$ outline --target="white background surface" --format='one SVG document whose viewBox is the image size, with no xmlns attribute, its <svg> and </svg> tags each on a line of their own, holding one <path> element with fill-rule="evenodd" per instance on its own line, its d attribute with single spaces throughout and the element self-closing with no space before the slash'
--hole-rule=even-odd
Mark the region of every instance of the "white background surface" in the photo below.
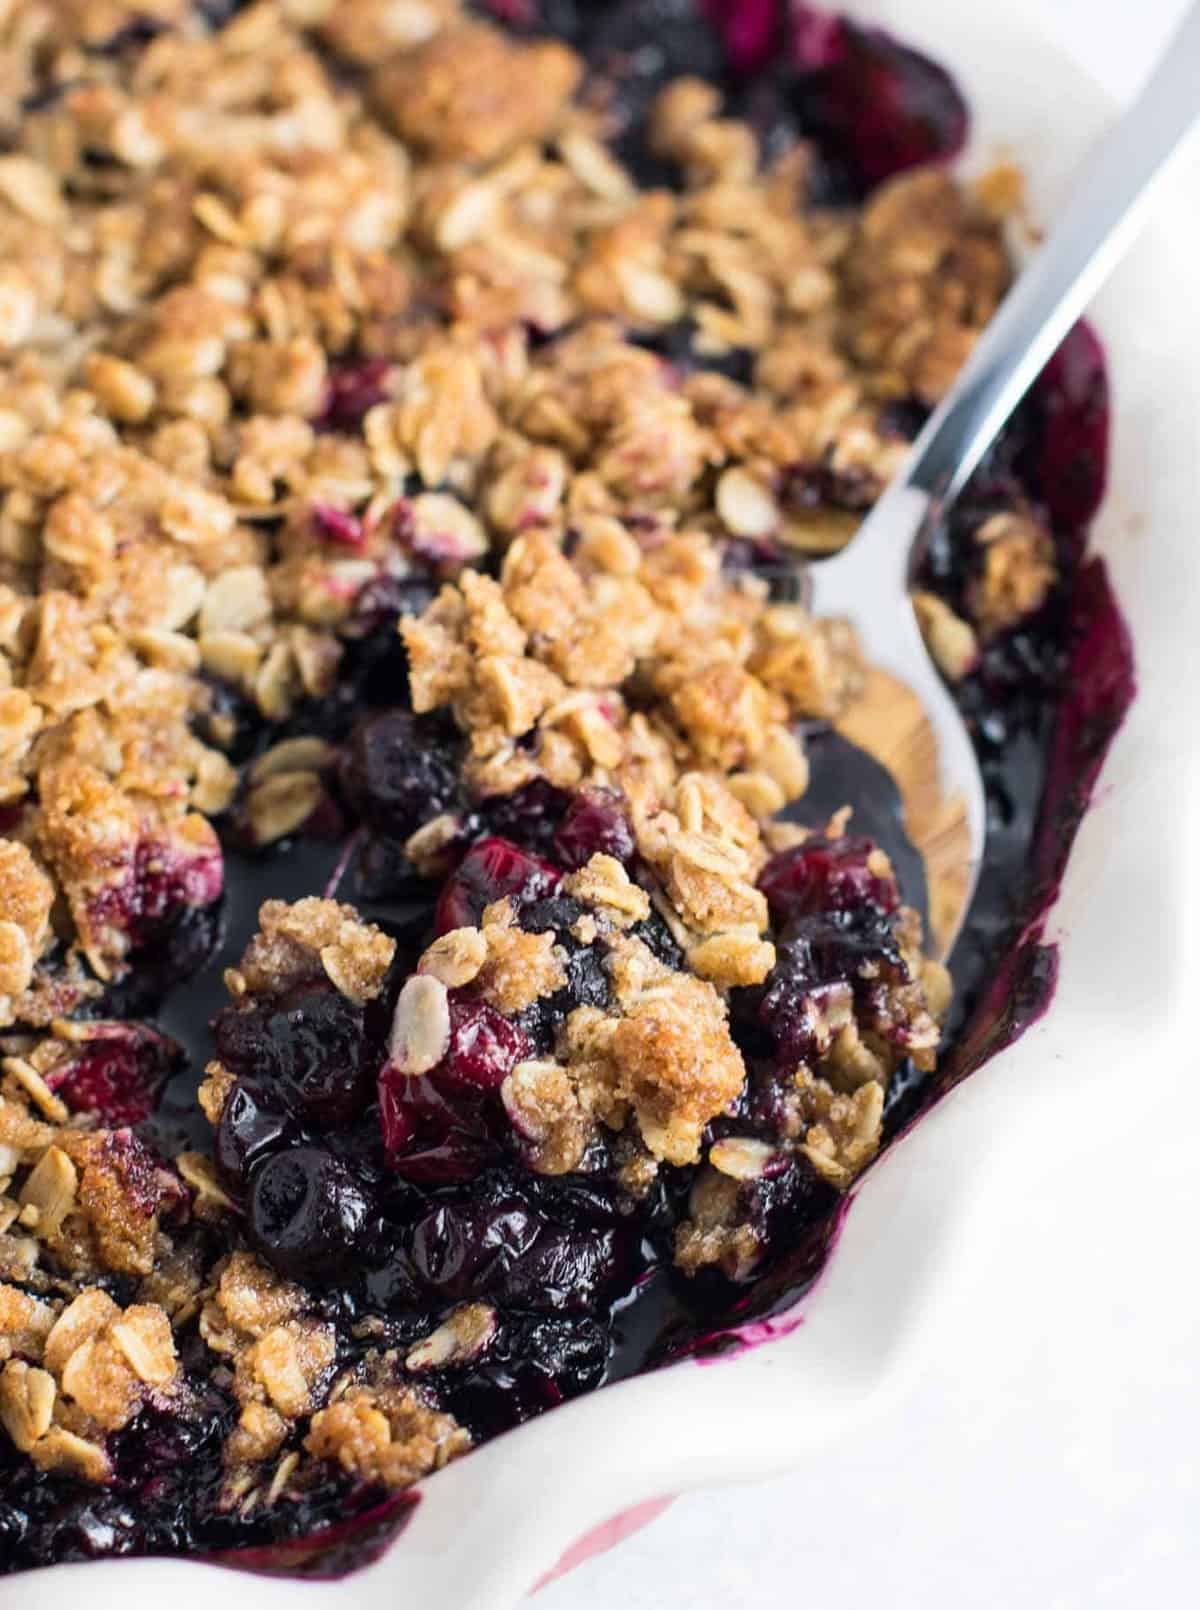
<svg viewBox="0 0 1200 1610">
<path fill-rule="evenodd" d="M 797 1476 L 685 1496 L 641 1534 L 542 1591 L 537 1610 L 657 1610 L 792 1606 L 799 1610 L 1122 1610 L 1190 1610 L 1200 1604 L 1200 1190 L 1195 1116 L 1153 1112 L 1153 1068 L 1130 1070 L 1148 1089 L 1144 1111 L 1131 1102 L 1128 1139 L 1071 1161 L 1069 1189 L 1057 1180 L 1052 1136 L 1043 1155 L 1013 1155 L 1011 1218 L 1004 1233 L 976 1247 L 976 1264 L 941 1318 L 942 1351 L 883 1413 Z M 1047 25 L 1108 90 L 1123 97 L 1133 91 L 1185 4 L 1179 0 L 1040 0 Z"/>
</svg>

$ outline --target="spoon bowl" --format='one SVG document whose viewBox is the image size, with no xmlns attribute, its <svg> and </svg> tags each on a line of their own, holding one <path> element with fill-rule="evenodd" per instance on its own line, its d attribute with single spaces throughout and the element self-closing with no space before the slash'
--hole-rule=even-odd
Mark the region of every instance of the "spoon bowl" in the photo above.
<svg viewBox="0 0 1200 1610">
<path fill-rule="evenodd" d="M 919 701 L 936 742 L 939 792 L 965 823 L 966 862 L 957 909 L 936 935 L 941 952 L 947 955 L 962 924 L 980 870 L 986 842 L 986 800 L 975 749 L 954 699 L 926 651 L 909 596 L 920 533 L 935 507 L 940 514 L 954 500 L 1015 408 L 1134 237 L 1158 182 L 1187 145 L 1200 118 L 1200 3 L 1190 9 L 1140 94 L 1089 155 L 1049 238 L 1017 280 L 950 389 L 918 436 L 904 469 L 883 494 L 849 545 L 838 556 L 808 568 L 809 605 L 816 614 L 845 617 L 855 625 L 870 663 L 906 687 Z"/>
</svg>

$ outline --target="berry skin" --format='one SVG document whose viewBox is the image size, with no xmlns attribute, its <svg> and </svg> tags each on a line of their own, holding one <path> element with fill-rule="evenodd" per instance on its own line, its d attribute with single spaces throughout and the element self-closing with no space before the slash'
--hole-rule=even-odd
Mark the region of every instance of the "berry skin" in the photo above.
<svg viewBox="0 0 1200 1610">
<path fill-rule="evenodd" d="M 365 822 L 377 831 L 397 839 L 405 839 L 422 823 L 448 808 L 458 793 L 458 766 L 455 748 L 437 743 L 435 736 L 409 712 L 396 708 L 371 717 L 356 726 L 341 760 L 339 777 L 348 799 Z"/>
<path fill-rule="evenodd" d="M 303 1121 L 322 1127 L 336 1126 L 357 1116 L 370 1101 L 374 1066 L 365 1039 L 361 1009 L 333 990 L 311 990 L 277 1004 L 221 1012 L 214 1026 L 218 1057 L 236 1074 L 279 1093 L 286 1105 Z"/>
<path fill-rule="evenodd" d="M 595 854 L 606 854 L 624 864 L 631 863 L 635 854 L 635 845 L 628 819 L 616 795 L 606 790 L 595 789 L 580 792 L 572 800 L 553 840 L 553 858 L 571 870 L 579 869 Z"/>
<path fill-rule="evenodd" d="M 541 857 L 525 851 L 510 841 L 494 835 L 477 841 L 465 855 L 456 872 L 447 882 L 439 899 L 435 919 L 436 932 L 442 934 L 459 927 L 478 926 L 486 906 L 509 895 L 519 902 L 539 899 L 554 892 L 562 880 L 559 869 Z"/>
<path fill-rule="evenodd" d="M 254 1170 L 248 1205 L 248 1227 L 251 1240 L 273 1266 L 286 1276 L 299 1281 L 323 1283 L 338 1278 L 361 1249 L 371 1225 L 372 1209 L 366 1191 L 344 1163 L 314 1146 L 302 1146 L 274 1154 Z"/>
<path fill-rule="evenodd" d="M 877 847 L 870 839 L 849 835 L 833 838 L 815 834 L 802 843 L 771 858 L 760 877 L 758 885 L 768 900 L 773 921 L 780 926 L 795 918 L 826 911 L 853 911 L 866 906 L 891 914 L 899 905 L 899 893 L 891 874 L 871 863 Z"/>
</svg>

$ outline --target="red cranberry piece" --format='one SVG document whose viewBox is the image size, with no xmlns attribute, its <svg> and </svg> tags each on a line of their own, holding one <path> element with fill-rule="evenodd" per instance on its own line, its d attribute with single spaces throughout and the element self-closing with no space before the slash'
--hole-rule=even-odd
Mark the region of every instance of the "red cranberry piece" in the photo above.
<svg viewBox="0 0 1200 1610">
<path fill-rule="evenodd" d="M 174 1042 L 144 1026 L 123 1025 L 97 1025 L 95 1036 L 67 1066 L 64 1072 L 51 1080 L 52 1087 L 72 1111 L 95 1114 L 106 1128 L 142 1122 L 155 1110 L 164 1085 L 180 1061 L 180 1051 Z"/>
<path fill-rule="evenodd" d="M 375 359 L 341 365 L 330 374 L 322 409 L 313 423 L 318 430 L 352 431 L 357 429 L 368 411 L 387 398 L 385 382 L 390 366 L 387 359 Z"/>
<path fill-rule="evenodd" d="M 106 1133 L 103 1144 L 103 1162 L 120 1176 L 122 1194 L 135 1209 L 148 1217 L 156 1213 L 169 1217 L 185 1217 L 189 1198 L 181 1181 L 164 1163 L 154 1148 L 127 1127 Z"/>
<path fill-rule="evenodd" d="M 361 519 L 328 503 L 317 502 L 312 505 L 312 519 L 322 535 L 356 548 L 361 548 L 365 540 L 365 532 Z"/>
<path fill-rule="evenodd" d="M 521 1028 L 481 1000 L 460 994 L 450 995 L 450 1041 L 444 1058 L 431 1073 L 410 1078 L 391 1065 L 384 1066 L 378 1081 L 379 1109 L 385 1152 L 392 1167 L 407 1179 L 429 1183 L 473 1178 L 502 1143 L 509 1126 L 496 1094 L 511 1068 L 534 1053 L 533 1043 Z"/>
<path fill-rule="evenodd" d="M 581 792 L 573 798 L 554 838 L 554 857 L 564 866 L 573 870 L 580 868 L 595 854 L 602 853 L 626 864 L 634 858 L 635 846 L 631 827 L 617 795 L 607 790 L 594 789 Z"/>
<path fill-rule="evenodd" d="M 343 1273 L 361 1248 L 370 1225 L 371 1205 L 364 1189 L 346 1165 L 327 1152 L 304 1145 L 272 1155 L 254 1171 L 248 1210 L 249 1233 L 257 1248 L 284 1275 L 302 1281 L 325 1281 Z"/>
<path fill-rule="evenodd" d="M 528 1038 L 519 1027 L 485 1002 L 471 997 L 452 994 L 450 998 L 450 1043 L 445 1057 L 436 1072 L 444 1080 L 471 1085 L 486 1091 L 497 1091 L 514 1066 L 531 1055 L 533 1048 Z"/>
<path fill-rule="evenodd" d="M 435 919 L 436 930 L 440 935 L 458 927 L 478 925 L 484 910 L 491 903 L 507 896 L 521 900 L 538 899 L 555 891 L 561 880 L 561 872 L 549 862 L 500 837 L 490 836 L 477 841 L 465 855 L 456 872 L 447 882 L 438 901 Z"/>
<path fill-rule="evenodd" d="M 492 13 L 499 21 L 513 28 L 527 28 L 532 26 L 539 20 L 535 0 L 483 0 L 485 9 Z"/>
<path fill-rule="evenodd" d="M 1037 381 L 1034 394 L 1041 416 L 1040 440 L 1034 467 L 1038 488 L 1056 523 L 1069 529 L 1085 526 L 1095 514 L 1106 491 L 1109 423 L 1109 395 L 1103 346 L 1086 322 L 1079 322 L 1068 333 Z"/>
<path fill-rule="evenodd" d="M 863 192 L 905 169 L 953 157 L 965 143 L 968 121 L 967 106 L 949 74 L 929 58 L 903 45 L 881 30 L 863 28 L 846 18 L 835 18 L 803 4 L 791 9 L 791 56 L 801 74 L 794 94 L 802 132 L 815 139 L 824 156 L 842 164 Z"/>
<path fill-rule="evenodd" d="M 730 64 L 739 73 L 751 73 L 767 64 L 777 43 L 780 23 L 780 0 L 702 0 L 702 8 L 720 37 Z"/>
<path fill-rule="evenodd" d="M 497 1104 L 476 1087 L 445 1082 L 436 1074 L 414 1077 L 403 1075 L 394 1066 L 386 1066 L 379 1078 L 379 1106 L 385 1153 L 392 1168 L 405 1179 L 429 1185 L 474 1178 L 497 1147 L 492 1131 L 499 1129 Z"/>
<path fill-rule="evenodd" d="M 176 845 L 148 838 L 139 841 L 123 880 L 105 887 L 92 904 L 92 917 L 101 926 L 112 924 L 124 930 L 135 948 L 159 936 L 164 926 L 184 908 L 206 907 L 216 901 L 222 893 L 224 868 L 220 847 L 214 835 L 208 844 L 185 853 Z"/>
<path fill-rule="evenodd" d="M 780 926 L 794 918 L 824 911 L 852 911 L 865 905 L 890 914 L 900 901 L 894 878 L 870 870 L 869 858 L 876 849 L 874 842 L 863 837 L 846 835 L 833 839 L 820 834 L 771 858 L 760 877 L 758 885 L 768 900 L 773 920 Z"/>
</svg>

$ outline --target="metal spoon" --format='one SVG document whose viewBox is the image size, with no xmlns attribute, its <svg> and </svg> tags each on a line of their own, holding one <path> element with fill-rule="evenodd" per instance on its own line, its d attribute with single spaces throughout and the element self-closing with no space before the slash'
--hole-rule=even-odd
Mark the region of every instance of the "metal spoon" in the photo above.
<svg viewBox="0 0 1200 1610">
<path fill-rule="evenodd" d="M 1125 251 L 1144 217 L 1151 193 L 1200 121 L 1200 3 L 1191 8 L 1139 96 L 1091 153 L 1048 238 L 1014 284 L 949 391 L 918 436 L 906 466 L 885 491 L 848 547 L 834 558 L 808 567 L 813 612 L 849 617 L 858 628 L 870 662 L 904 682 L 920 700 L 937 741 L 942 795 L 962 800 L 969 834 L 970 860 L 966 890 L 953 931 L 943 937 L 948 951 L 965 915 L 985 849 L 986 809 L 980 769 L 962 717 L 927 653 L 908 596 L 918 537 L 933 507 L 942 513 L 954 500 L 1005 422 L 1078 316 Z"/>
</svg>

